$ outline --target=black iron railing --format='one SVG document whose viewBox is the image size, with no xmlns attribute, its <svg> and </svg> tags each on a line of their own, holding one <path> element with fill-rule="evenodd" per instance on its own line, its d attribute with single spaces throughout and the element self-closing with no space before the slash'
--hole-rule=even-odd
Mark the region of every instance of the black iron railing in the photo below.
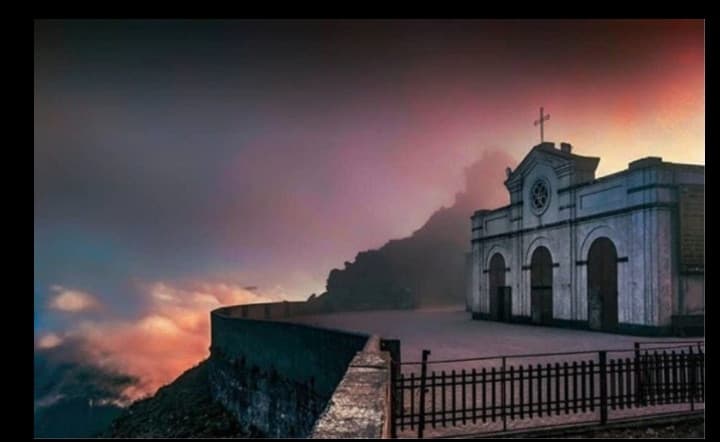
<svg viewBox="0 0 720 442">
<path fill-rule="evenodd" d="M 644 408 L 668 404 L 689 404 L 692 410 L 699 403 L 704 403 L 704 342 L 692 340 L 692 344 L 676 342 L 663 343 L 670 346 L 648 348 L 646 343 L 636 344 L 634 349 L 606 350 L 591 352 L 571 352 L 448 360 L 428 362 L 429 351 L 423 351 L 423 362 L 402 363 L 404 371 L 396 370 L 392 380 L 394 401 L 393 421 L 394 432 L 417 431 L 418 437 L 423 437 L 425 429 L 502 422 L 502 431 L 507 429 L 508 421 L 523 420 L 537 420 L 547 424 L 547 418 L 586 413 L 599 414 L 599 423 L 607 423 L 609 411 Z M 427 370 L 429 365 L 448 364 L 448 370 Z M 552 362 L 538 363 L 533 361 L 552 356 Z M 412 370 L 412 365 L 421 367 L 420 374 Z"/>
</svg>

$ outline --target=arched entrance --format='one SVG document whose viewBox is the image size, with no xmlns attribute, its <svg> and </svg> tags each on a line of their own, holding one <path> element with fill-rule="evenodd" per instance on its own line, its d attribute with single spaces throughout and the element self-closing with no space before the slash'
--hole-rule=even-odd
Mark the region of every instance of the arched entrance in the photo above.
<svg viewBox="0 0 720 442">
<path fill-rule="evenodd" d="M 506 289 L 506 280 L 505 276 L 506 270 L 505 260 L 500 253 L 495 253 L 490 260 L 489 277 L 489 289 L 490 311 L 491 318 L 495 320 L 509 320 L 510 310 L 509 301 L 509 290 Z M 504 295 L 507 291 L 508 295 Z"/>
<path fill-rule="evenodd" d="M 593 242 L 588 253 L 588 324 L 591 329 L 612 331 L 616 329 L 618 324 L 618 301 L 617 278 L 617 251 L 611 240 L 605 237 L 600 237 Z"/>
<path fill-rule="evenodd" d="M 531 260 L 531 319 L 533 323 L 542 324 L 548 324 L 552 321 L 553 313 L 552 284 L 553 279 L 552 268 L 552 259 L 549 250 L 545 247 L 540 246 L 534 251 Z"/>
</svg>

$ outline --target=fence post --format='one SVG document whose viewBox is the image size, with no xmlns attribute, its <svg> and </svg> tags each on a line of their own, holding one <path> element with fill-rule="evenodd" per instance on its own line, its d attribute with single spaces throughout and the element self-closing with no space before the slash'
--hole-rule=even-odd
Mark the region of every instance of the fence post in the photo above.
<svg viewBox="0 0 720 442">
<path fill-rule="evenodd" d="M 396 418 L 397 408 L 396 400 L 397 396 L 397 386 L 398 378 L 396 368 L 397 361 L 396 361 L 391 358 L 390 375 L 390 395 L 389 399 L 390 403 L 389 409 L 390 429 L 390 438 L 397 438 Z M 399 392 L 402 394 L 402 391 Z"/>
<path fill-rule="evenodd" d="M 635 365 L 635 402 L 636 406 L 645 405 L 643 393 L 641 366 L 640 345 L 639 341 L 634 343 Z"/>
<path fill-rule="evenodd" d="M 704 398 L 705 384 L 704 380 L 705 378 L 705 359 L 704 354 L 699 343 L 698 345 L 698 377 L 699 375 L 698 384 L 699 382 L 698 389 L 698 398 L 700 402 L 704 402 Z"/>
<path fill-rule="evenodd" d="M 422 350 L 422 365 L 421 369 L 419 409 L 419 417 L 418 434 L 418 438 L 423 438 L 423 435 L 425 423 L 425 389 L 427 373 L 427 362 L 428 356 L 431 352 L 428 350 Z"/>
<path fill-rule="evenodd" d="M 601 424 L 603 425 L 607 423 L 607 375 L 606 371 L 607 357 L 607 351 L 600 351 L 599 354 L 600 396 L 600 414 Z"/>
<path fill-rule="evenodd" d="M 501 406 L 503 422 L 503 431 L 507 431 L 506 412 L 506 358 L 504 355 L 502 358 L 501 391 Z"/>
<path fill-rule="evenodd" d="M 400 405 L 399 400 L 404 391 L 398 389 L 398 383 L 401 366 L 400 345 L 400 340 L 396 339 L 382 339 L 380 343 L 381 350 L 389 353 L 391 361 L 390 368 L 390 408 L 389 412 L 390 424 L 390 438 L 397 438 L 397 430 L 396 415 Z"/>
<path fill-rule="evenodd" d="M 691 345 L 688 349 L 687 367 L 688 371 L 689 395 L 691 411 L 694 411 L 694 398 L 696 389 L 695 380 L 695 360 L 693 350 Z"/>
</svg>

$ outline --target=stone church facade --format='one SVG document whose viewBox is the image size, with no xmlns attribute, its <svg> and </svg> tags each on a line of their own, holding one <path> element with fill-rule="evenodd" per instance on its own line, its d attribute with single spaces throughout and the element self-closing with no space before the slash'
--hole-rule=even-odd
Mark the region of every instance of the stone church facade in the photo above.
<svg viewBox="0 0 720 442">
<path fill-rule="evenodd" d="M 628 169 L 597 179 L 594 174 L 601 158 L 576 155 L 568 143 L 556 148 L 553 142 L 536 145 L 513 172 L 509 168 L 505 184 L 510 195 L 510 205 L 493 210 L 479 210 L 472 215 L 472 252 L 467 261 L 470 272 L 467 302 L 473 318 L 585 328 L 612 332 L 644 334 L 676 334 L 704 324 L 704 166 L 663 162 L 659 157 L 648 157 L 630 163 Z"/>
</svg>

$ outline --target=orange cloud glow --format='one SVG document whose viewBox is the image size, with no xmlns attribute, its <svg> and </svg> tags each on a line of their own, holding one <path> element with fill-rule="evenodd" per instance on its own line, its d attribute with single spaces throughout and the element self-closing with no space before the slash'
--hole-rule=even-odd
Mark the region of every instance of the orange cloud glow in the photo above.
<svg viewBox="0 0 720 442">
<path fill-rule="evenodd" d="M 152 394 L 160 387 L 170 382 L 184 371 L 201 361 L 208 355 L 209 341 L 209 323 L 210 311 L 222 305 L 267 302 L 271 299 L 234 285 L 221 283 L 195 282 L 176 285 L 165 282 L 157 282 L 143 287 L 149 303 L 141 316 L 137 320 L 114 321 L 84 321 L 61 337 L 54 334 L 46 335 L 36 343 L 39 348 L 55 347 L 65 340 L 78 342 L 83 355 L 103 368 L 124 373 L 138 378 L 139 382 L 123 391 L 124 399 L 131 401 Z"/>
</svg>

